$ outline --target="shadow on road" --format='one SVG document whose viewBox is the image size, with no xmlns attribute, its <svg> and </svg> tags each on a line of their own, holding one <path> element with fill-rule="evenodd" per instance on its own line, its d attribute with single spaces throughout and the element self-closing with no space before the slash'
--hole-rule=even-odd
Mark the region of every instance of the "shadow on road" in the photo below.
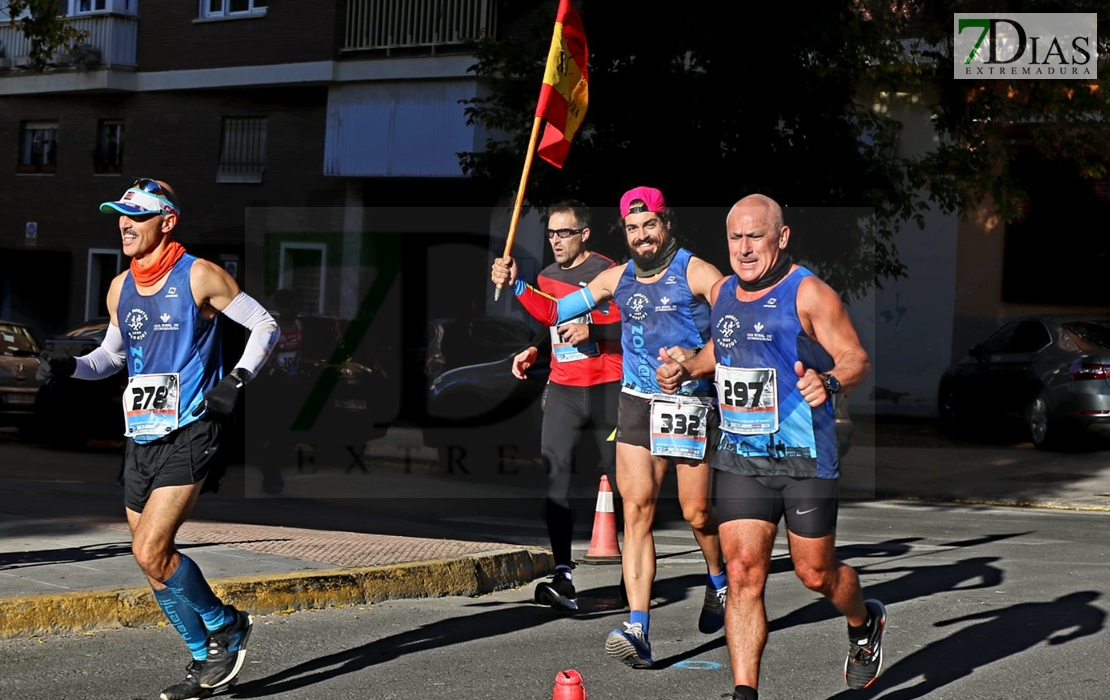
<svg viewBox="0 0 1110 700">
<path fill-rule="evenodd" d="M 391 661 L 404 655 L 452 646 L 512 633 L 523 629 L 541 626 L 561 618 L 547 607 L 513 604 L 500 606 L 470 615 L 441 620 L 377 640 L 364 645 L 308 661 L 263 678 L 238 685 L 229 697 L 248 698 L 276 696 L 326 681 L 332 678 Z M 653 593 L 653 609 L 685 600 L 692 592 L 699 595 L 705 586 L 705 576 L 688 575 L 679 577 L 657 580 Z M 617 596 L 616 585 L 579 591 L 579 601 L 585 612 L 572 618 L 585 622 L 624 613 L 622 607 L 613 606 Z M 492 604 L 478 603 L 476 607 L 488 608 Z M 614 566 L 614 572 L 619 578 L 619 570 Z"/>
<path fill-rule="evenodd" d="M 1078 591 L 1047 602 L 1019 604 L 936 622 L 934 627 L 944 627 L 969 622 L 978 622 L 918 650 L 882 672 L 872 689 L 843 691 L 828 700 L 862 700 L 882 695 L 883 700 L 911 700 L 928 696 L 938 689 L 972 674 L 976 669 L 1026 651 L 1043 642 L 1052 645 L 1059 645 L 1100 632 L 1105 626 L 1106 612 L 1091 604 L 1102 595 L 1094 591 Z M 913 685 L 890 692 L 884 691 L 917 680 Z"/>
</svg>

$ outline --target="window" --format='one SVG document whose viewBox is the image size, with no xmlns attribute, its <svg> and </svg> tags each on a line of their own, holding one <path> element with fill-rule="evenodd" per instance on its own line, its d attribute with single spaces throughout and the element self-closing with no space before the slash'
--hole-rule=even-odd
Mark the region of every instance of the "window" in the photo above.
<svg viewBox="0 0 1110 700">
<path fill-rule="evenodd" d="M 98 12 L 103 12 L 109 9 L 108 4 L 108 0 L 70 0 L 70 15 L 76 15 L 93 13 Z"/>
<path fill-rule="evenodd" d="M 221 17 L 251 14 L 265 14 L 268 0 L 201 0 L 201 17 Z"/>
<path fill-rule="evenodd" d="M 994 333 L 986 342 L 983 350 L 985 354 L 992 355 L 1037 352 L 1051 343 L 1051 336 L 1044 324 L 1037 321 L 1010 322 Z"/>
<path fill-rule="evenodd" d="M 1010 341 L 1019 325 L 1016 321 L 1005 325 L 990 336 L 982 345 L 982 353 L 988 355 L 999 354 L 1007 351 Z"/>
<path fill-rule="evenodd" d="M 120 272 L 120 251 L 111 249 L 90 249 L 88 261 L 88 271 L 86 295 L 85 320 L 109 316 L 107 305 L 107 296 L 109 287 L 112 281 Z"/>
<path fill-rule="evenodd" d="M 219 169 L 217 175 L 217 182 L 226 183 L 262 183 L 265 162 L 267 117 L 229 117 L 224 119 Z"/>
<path fill-rule="evenodd" d="M 1066 332 L 1078 337 L 1089 347 L 1104 348 L 1110 348 L 1110 323 L 1091 321 L 1087 322 L 1077 322 L 1064 325 L 1063 327 Z"/>
<path fill-rule="evenodd" d="M 1010 340 L 1009 352 L 1018 353 L 1032 353 L 1040 351 L 1052 342 L 1051 335 L 1043 323 L 1036 321 L 1026 321 L 1021 323 Z"/>
<path fill-rule="evenodd" d="M 99 174 L 110 173 L 118 173 L 122 172 L 124 125 L 123 120 L 101 120 L 98 125 L 96 148 L 94 154 L 94 172 Z"/>
<path fill-rule="evenodd" d="M 58 122 L 37 122 L 29 121 L 22 124 L 21 142 L 18 171 L 33 173 L 54 173 L 56 169 L 57 139 Z"/>
</svg>

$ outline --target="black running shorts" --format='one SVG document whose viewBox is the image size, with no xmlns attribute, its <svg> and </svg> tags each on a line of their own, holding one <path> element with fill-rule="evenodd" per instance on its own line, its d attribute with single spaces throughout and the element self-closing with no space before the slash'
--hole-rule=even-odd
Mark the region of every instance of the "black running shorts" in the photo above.
<svg viewBox="0 0 1110 700">
<path fill-rule="evenodd" d="M 619 400 L 616 441 L 644 448 L 650 450 L 651 444 L 651 399 L 638 396 L 622 391 Z M 715 450 L 720 434 L 718 409 L 714 407 L 708 411 L 707 417 L 708 423 L 706 432 L 707 440 L 705 454 L 699 462 L 709 462 Z M 677 460 L 686 462 L 694 460 Z"/>
<path fill-rule="evenodd" d="M 835 533 L 838 511 L 838 479 L 800 478 L 781 476 L 746 476 L 715 469 L 713 484 L 713 500 L 719 523 L 735 520 L 752 519 L 777 524 L 784 516 L 787 529 L 794 534 L 806 538 L 820 538 Z"/>
<path fill-rule="evenodd" d="M 149 443 L 141 444 L 128 439 L 125 446 L 124 468 L 125 504 L 127 508 L 141 513 L 153 491 L 159 487 L 192 485 L 211 475 L 214 482 L 222 477 L 221 460 L 217 459 L 221 425 L 214 421 L 200 420 L 189 424 L 164 437 Z M 218 483 L 206 483 L 205 490 L 216 490 Z"/>
</svg>

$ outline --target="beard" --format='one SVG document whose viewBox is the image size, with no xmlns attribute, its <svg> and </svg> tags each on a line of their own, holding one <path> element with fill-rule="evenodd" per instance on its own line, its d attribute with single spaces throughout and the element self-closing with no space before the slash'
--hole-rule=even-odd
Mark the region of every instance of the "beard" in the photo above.
<svg viewBox="0 0 1110 700">
<path fill-rule="evenodd" d="M 630 246 L 629 251 L 630 258 L 637 267 L 642 268 L 646 268 L 650 267 L 652 262 L 658 257 L 659 253 L 663 250 L 663 246 L 657 242 L 655 250 L 646 254 L 641 254 Z"/>
</svg>

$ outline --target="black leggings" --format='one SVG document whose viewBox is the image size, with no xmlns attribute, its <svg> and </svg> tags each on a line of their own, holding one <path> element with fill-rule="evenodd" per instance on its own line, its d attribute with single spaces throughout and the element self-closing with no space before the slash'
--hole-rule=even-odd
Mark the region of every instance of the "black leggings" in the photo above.
<svg viewBox="0 0 1110 700">
<path fill-rule="evenodd" d="M 586 429 L 593 434 L 601 458 L 600 467 L 608 477 L 615 499 L 617 495 L 615 471 L 616 430 L 620 381 L 582 387 L 548 383 L 544 393 L 541 450 L 548 477 L 548 490 L 546 500 L 545 514 L 556 565 L 570 565 L 573 524 L 569 497 L 576 449 L 581 435 Z"/>
</svg>

